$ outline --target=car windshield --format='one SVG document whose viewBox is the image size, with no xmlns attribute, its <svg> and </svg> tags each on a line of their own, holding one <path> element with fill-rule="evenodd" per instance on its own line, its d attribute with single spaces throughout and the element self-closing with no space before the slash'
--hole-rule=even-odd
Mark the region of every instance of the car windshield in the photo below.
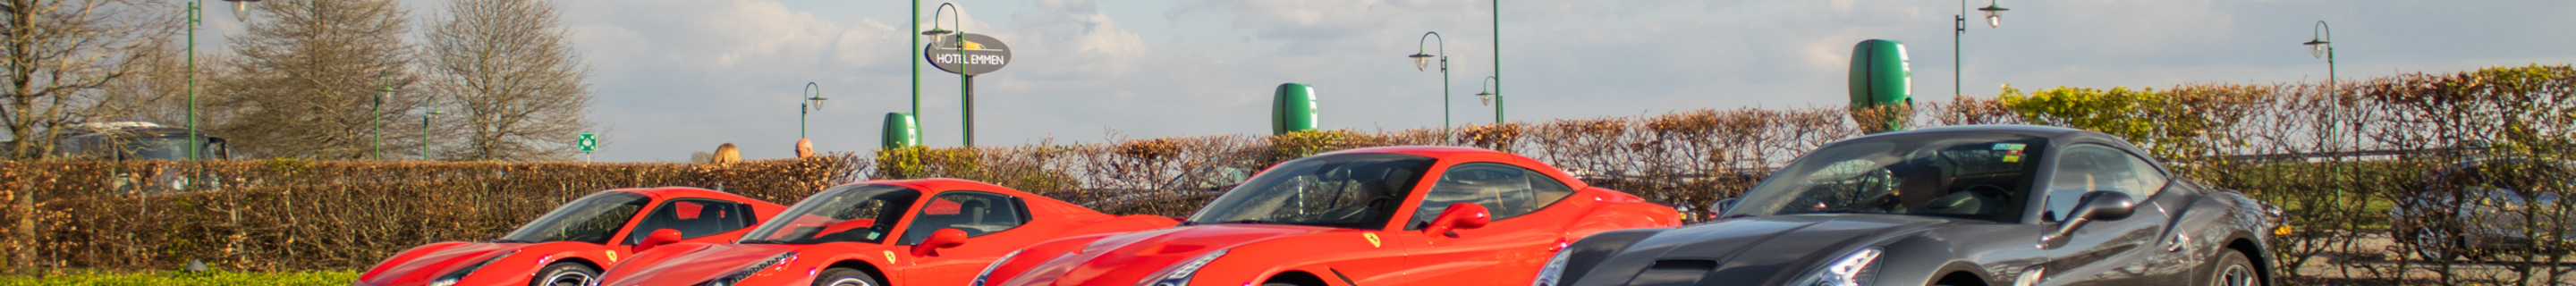
<svg viewBox="0 0 2576 286">
<path fill-rule="evenodd" d="M 1382 228 L 1434 159 L 1416 155 L 1381 153 L 1354 153 L 1318 156 L 1286 162 L 1260 174 L 1227 192 L 1190 217 L 1189 224 L 1243 223 L 1287 224 L 1352 228 Z"/>
<path fill-rule="evenodd" d="M 915 200 L 921 196 L 921 192 L 908 187 L 876 184 L 868 184 L 835 188 L 818 193 L 802 201 L 746 234 L 740 243 L 814 244 L 833 242 L 851 242 L 874 243 L 881 242 Z"/>
<path fill-rule="evenodd" d="M 557 208 L 534 221 L 508 234 L 495 242 L 533 243 L 565 241 L 605 244 L 643 208 L 650 203 L 650 199 L 642 195 L 624 192 L 601 192 L 581 198 Z"/>
<path fill-rule="evenodd" d="M 2037 164 L 2047 142 L 2044 138 L 2008 134 L 1973 132 L 1943 132 L 1878 136 L 1837 143 L 1809 153 L 1759 183 L 1727 215 L 1757 216 L 1814 213 L 1864 213 L 1922 215 L 2009 221 L 2017 221 L 2027 199 Z"/>
</svg>

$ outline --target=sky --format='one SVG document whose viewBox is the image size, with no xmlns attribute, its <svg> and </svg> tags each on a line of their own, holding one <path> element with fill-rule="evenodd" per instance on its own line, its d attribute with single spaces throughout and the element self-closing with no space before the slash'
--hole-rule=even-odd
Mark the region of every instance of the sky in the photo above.
<svg viewBox="0 0 2576 286">
<path fill-rule="evenodd" d="M 575 46 L 594 70 L 589 81 L 597 97 L 588 115 L 603 140 L 597 161 L 676 162 L 728 142 L 742 146 L 745 159 L 788 158 L 799 133 L 797 107 L 809 81 L 829 100 L 803 117 L 821 152 L 873 152 L 885 115 L 914 105 L 911 64 L 921 60 L 909 9 L 928 30 L 934 6 L 953 2 L 960 12 L 940 12 L 940 26 L 996 37 L 1015 50 L 1009 66 L 974 79 L 977 146 L 1089 143 L 1120 139 L 1231 134 L 1267 135 L 1272 90 L 1283 82 L 1312 84 L 1318 96 L 1322 128 L 1373 131 L 1440 127 L 1445 103 L 1450 125 L 1491 123 L 1495 112 L 1474 97 L 1500 62 L 1499 83 L 1509 121 L 1646 116 L 1696 109 L 1831 107 L 1846 102 L 1846 71 L 1853 44 L 1871 38 L 1905 43 L 1919 100 L 1944 101 L 1956 86 L 1972 97 L 1994 97 L 2006 83 L 2026 90 L 2049 87 L 2165 87 L 2189 83 L 2285 83 L 2323 80 L 2330 67 L 2299 44 L 2315 38 L 2317 21 L 2333 24 L 2334 70 L 2344 79 L 2576 61 L 2576 0 L 2265 0 L 2002 0 L 2001 26 L 1987 27 L 1976 13 L 1958 43 L 1950 37 L 1962 3 L 1950 1 L 1499 0 L 1484 0 L 968 0 L 927 2 L 826 0 L 556 0 Z M 918 87 L 923 142 L 936 148 L 961 145 L 960 77 L 923 66 Z M 1438 68 L 1421 72 L 1406 56 L 1424 50 L 1449 56 L 1446 97 Z M 438 18 L 445 0 L 403 0 L 418 24 Z M 237 32 L 240 26 L 209 13 L 209 28 Z M 1423 43 L 1424 32 L 1439 32 L 1441 39 Z"/>
</svg>

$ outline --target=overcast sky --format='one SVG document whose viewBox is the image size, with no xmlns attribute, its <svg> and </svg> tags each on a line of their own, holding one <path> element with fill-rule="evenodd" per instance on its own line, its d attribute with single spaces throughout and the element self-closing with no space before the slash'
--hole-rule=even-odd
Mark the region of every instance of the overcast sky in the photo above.
<svg viewBox="0 0 2576 286">
<path fill-rule="evenodd" d="M 975 81 L 978 145 L 1095 142 L 1111 139 L 1226 134 L 1267 134 L 1271 89 L 1288 82 L 1313 84 L 1321 101 L 1322 127 L 1373 131 L 1441 126 L 1441 74 L 1416 70 L 1408 58 L 1424 31 L 1441 32 L 1453 65 L 1447 101 L 1455 124 L 1491 122 L 1493 108 L 1477 104 L 1480 80 L 1494 72 L 1494 2 L 1458 0 L 963 0 L 965 31 L 997 37 L 1015 50 L 1014 62 Z M 606 141 L 600 161 L 679 161 L 728 141 L 742 146 L 746 159 L 788 157 L 797 135 L 796 105 L 806 82 L 817 82 L 829 102 L 810 115 L 811 136 L 824 152 L 872 152 L 885 114 L 910 108 L 909 61 L 920 61 L 908 27 L 910 2 L 885 0 L 558 0 L 577 47 L 596 69 L 590 81 L 598 98 L 590 114 Z M 2154 0 L 2002 0 L 2008 11 L 1997 29 L 1975 21 L 1964 36 L 1965 94 L 1992 98 L 2001 86 L 2162 87 L 2195 82 L 2265 83 L 2321 80 L 2329 68 L 2304 48 L 2318 20 L 2332 23 L 2341 77 L 2362 78 L 2413 72 L 2449 72 L 2501 65 L 2576 63 L 2576 1 L 2268 0 L 2246 1 Z M 1852 45 L 1870 38 L 1906 43 L 1915 77 L 1914 93 L 1925 100 L 1946 100 L 1954 85 L 1952 23 L 1961 3 L 1950 1 L 1503 0 L 1500 4 L 1501 76 L 1511 121 L 1650 115 L 1704 108 L 1841 106 L 1846 97 L 1845 74 Z M 958 77 L 924 66 L 920 89 L 924 143 L 942 147 L 961 144 Z M 417 22 L 431 22 L 444 0 L 405 0 Z M 209 19 L 214 28 L 238 31 L 238 24 Z M 940 2 L 922 2 L 922 23 Z"/>
</svg>

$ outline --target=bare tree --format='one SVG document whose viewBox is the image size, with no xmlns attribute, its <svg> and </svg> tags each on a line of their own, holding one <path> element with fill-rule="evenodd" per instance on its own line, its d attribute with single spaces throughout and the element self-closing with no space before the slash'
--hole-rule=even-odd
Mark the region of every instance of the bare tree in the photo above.
<svg viewBox="0 0 2576 286">
<path fill-rule="evenodd" d="M 0 125 L 5 125 L 9 141 L 0 144 L 0 154 L 10 159 L 46 159 L 58 137 L 68 135 L 56 128 L 100 116 L 93 108 L 112 101 L 101 101 L 102 89 L 118 79 L 134 75 L 159 52 L 163 44 L 184 20 L 173 13 L 177 7 L 158 3 L 130 0 L 0 0 L 0 32 L 0 86 Z"/>
<path fill-rule="evenodd" d="M 225 63 L 228 74 L 214 79 L 207 121 L 216 126 L 215 132 L 232 139 L 236 153 L 250 157 L 286 157 L 324 159 L 391 159 L 409 148 L 384 144 L 404 141 L 414 132 L 402 132 L 410 112 L 422 102 L 421 92 L 407 90 L 416 80 L 410 68 L 413 47 L 401 39 L 409 30 L 406 12 L 393 0 L 271 0 L 259 4 L 244 36 L 236 38 L 231 47 L 240 54 Z"/>
<path fill-rule="evenodd" d="M 568 33 L 561 25 L 553 0 L 453 0 L 448 7 L 452 17 L 434 26 L 428 34 L 427 61 L 440 80 L 454 81 L 454 97 L 464 130 L 464 146 L 449 158 L 468 160 L 495 160 L 524 161 L 568 159 L 573 154 L 574 134 L 592 128 L 584 114 L 593 96 L 585 81 L 589 68 L 565 39 Z"/>
</svg>

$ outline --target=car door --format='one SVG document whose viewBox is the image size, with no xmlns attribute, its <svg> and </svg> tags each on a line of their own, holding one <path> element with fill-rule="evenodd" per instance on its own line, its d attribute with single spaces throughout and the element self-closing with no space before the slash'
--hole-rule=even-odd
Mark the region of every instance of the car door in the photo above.
<svg viewBox="0 0 2576 286">
<path fill-rule="evenodd" d="M 1513 165 L 1489 162 L 1474 162 L 1450 166 L 1420 199 L 1417 209 L 1399 234 L 1409 242 L 1407 260 L 1412 269 L 1405 275 L 1423 285 L 1467 285 L 1525 283 L 1544 261 L 1552 256 L 1551 248 L 1564 239 L 1562 229 L 1574 218 L 1560 212 L 1537 212 L 1555 200 L 1573 192 L 1566 184 L 1535 171 Z M 1453 230 L 1446 233 L 1429 233 L 1422 230 L 1453 203 L 1474 203 L 1485 207 L 1493 220 L 1483 228 Z"/>
<path fill-rule="evenodd" d="M 2119 148 L 2099 144 L 2081 143 L 2058 152 L 2056 164 L 2046 188 L 2047 210 L 2043 217 L 2053 226 L 2066 219 L 2081 195 L 2089 191 L 2116 191 L 2129 195 L 2137 203 L 2131 215 L 2123 219 L 2094 221 L 2076 230 L 2061 242 L 2042 242 L 2042 249 L 2052 260 L 2044 265 L 2049 273 L 2044 285 L 2162 285 L 2147 261 L 2163 251 L 2154 244 L 2171 217 L 2165 202 L 2155 197 L 2167 182 L 2165 175 L 2142 159 Z"/>
<path fill-rule="evenodd" d="M 911 216 L 911 221 L 896 244 L 898 252 L 906 251 L 911 246 L 920 244 L 934 232 L 941 229 L 959 229 L 968 235 L 967 243 L 954 247 L 938 250 L 938 256 L 909 256 L 913 266 L 902 271 L 906 285 L 965 285 L 987 265 L 1000 256 L 1038 241 L 1043 234 L 1011 231 L 1027 223 L 1030 218 L 1025 203 L 1011 196 L 996 193 L 964 190 L 952 190 L 940 193 L 924 204 Z"/>
</svg>

